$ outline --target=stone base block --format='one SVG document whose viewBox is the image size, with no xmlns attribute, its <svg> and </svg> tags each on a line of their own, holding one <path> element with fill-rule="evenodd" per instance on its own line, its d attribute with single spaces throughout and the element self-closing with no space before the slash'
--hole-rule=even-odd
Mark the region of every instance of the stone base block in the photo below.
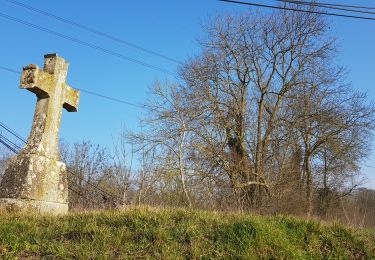
<svg viewBox="0 0 375 260">
<path fill-rule="evenodd" d="M 50 202 L 60 204 L 68 204 L 68 192 L 67 173 L 65 164 L 59 161 L 35 154 L 26 154 L 21 152 L 20 154 L 12 158 L 10 161 L 0 184 L 0 198 L 18 199 L 22 200 L 26 199 L 30 200 Z"/>
<path fill-rule="evenodd" d="M 2 198 L 0 198 L 0 211 L 15 212 L 34 212 L 56 215 L 60 215 L 68 213 L 68 204 L 53 202 L 25 199 Z"/>
</svg>

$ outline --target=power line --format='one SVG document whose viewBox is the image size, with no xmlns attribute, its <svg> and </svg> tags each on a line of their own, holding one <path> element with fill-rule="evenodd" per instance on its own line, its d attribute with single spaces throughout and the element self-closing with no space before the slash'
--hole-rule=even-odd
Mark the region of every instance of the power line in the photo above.
<svg viewBox="0 0 375 260">
<path fill-rule="evenodd" d="M 217 0 L 219 1 L 229 3 L 239 4 L 244 5 L 260 7 L 266 8 L 283 10 L 300 12 L 318 14 L 332 16 L 349 18 L 367 20 L 371 20 L 375 21 L 375 18 L 369 17 L 358 16 L 342 14 L 335 13 L 321 12 L 319 11 L 305 10 L 293 8 L 276 6 L 260 4 L 246 2 L 230 0 Z"/>
<path fill-rule="evenodd" d="M 154 65 L 129 57 L 117 52 L 110 50 L 88 42 L 75 38 L 41 26 L 28 22 L 6 14 L 0 12 L 0 17 L 22 24 L 27 26 L 47 33 L 56 36 L 73 42 L 81 45 L 101 52 L 118 58 L 124 60 L 132 62 L 152 69 L 158 71 L 171 75 L 176 76 L 176 74 L 170 71 L 166 70 Z"/>
<path fill-rule="evenodd" d="M 93 204 L 97 204 L 97 202 L 93 200 L 93 199 L 89 197 L 84 195 L 82 191 L 81 192 L 77 191 L 71 187 L 74 182 L 68 175 L 67 178 L 69 183 L 70 181 L 69 187 L 68 185 L 69 190 L 73 191 L 75 193 L 81 197 L 82 197 L 88 201 L 92 202 Z M 98 193 L 103 196 L 107 196 L 101 193 Z"/>
<path fill-rule="evenodd" d="M 18 71 L 7 67 L 1 66 L 0 66 L 0 69 L 10 72 L 18 74 L 22 74 Z"/>
<path fill-rule="evenodd" d="M 360 13 L 367 14 L 375 14 L 375 12 L 361 10 L 357 10 L 339 7 L 338 6 L 330 5 L 329 6 L 322 3 L 316 2 L 309 2 L 290 0 L 276 0 L 276 1 L 284 3 L 290 3 L 300 5 L 309 6 L 320 7 L 329 9 L 345 11 L 350 12 Z"/>
<path fill-rule="evenodd" d="M 113 199 L 118 199 L 120 198 L 116 196 L 109 193 L 102 189 L 98 186 L 88 181 L 85 181 L 84 178 L 75 173 L 68 169 L 67 170 L 68 172 L 75 177 L 83 181 L 84 181 L 90 186 L 94 188 L 99 191 L 100 191 L 101 195 L 107 196 L 112 198 Z"/>
<path fill-rule="evenodd" d="M 3 135 L 0 133 L 0 138 L 4 141 L 16 148 L 16 149 L 21 150 L 21 147 L 19 146 L 15 143 L 11 141 Z"/>
<path fill-rule="evenodd" d="M 2 144 L 7 148 L 16 154 L 19 152 L 15 149 L 9 144 L 0 137 L 0 143 Z"/>
<path fill-rule="evenodd" d="M 1 124 L 0 127 L 7 131 L 9 133 L 14 136 L 16 136 L 14 131 L 5 125 L 3 124 Z M 20 150 L 21 148 L 21 147 L 12 142 L 11 142 L 5 137 L 0 133 L 0 138 L 4 139 L 6 141 L 12 145 L 14 147 Z M 23 138 L 19 139 L 24 143 L 26 143 L 26 142 Z"/>
<path fill-rule="evenodd" d="M 129 105 L 134 107 L 143 109 L 144 107 L 145 106 L 135 104 L 130 102 L 126 101 L 111 97 L 107 96 L 101 94 L 86 90 L 78 88 L 77 89 L 85 93 L 102 98 L 112 101 L 124 104 Z"/>
<path fill-rule="evenodd" d="M 360 9 L 373 10 L 375 10 L 375 7 L 361 6 L 349 5 L 337 4 L 327 3 L 319 2 L 315 2 L 297 1 L 280 0 L 276 0 L 276 1 L 283 2 L 293 2 L 309 4 L 317 4 L 326 6 L 339 7 L 344 7 Z"/>
<path fill-rule="evenodd" d="M 26 144 L 26 141 L 18 134 L 11 129 L 6 126 L 6 125 L 1 122 L 0 123 L 0 127 L 1 127 L 10 133 L 17 138 L 17 139 Z"/>
<path fill-rule="evenodd" d="M 87 26 L 68 19 L 45 11 L 17 1 L 13 0 L 4 0 L 10 3 L 18 6 L 32 11 L 54 19 L 64 23 L 68 24 L 97 35 L 111 40 L 125 45 L 133 48 L 164 59 L 178 64 L 182 64 L 182 62 L 155 51 L 150 50 L 135 44 L 124 40 L 106 33 L 92 28 Z"/>
<path fill-rule="evenodd" d="M 82 197 L 87 201 L 89 201 L 94 204 L 96 203 L 92 198 L 88 198 L 88 197 L 82 194 L 82 192 L 79 192 L 69 186 L 68 185 L 68 189 L 79 196 Z"/>
<path fill-rule="evenodd" d="M 142 109 L 145 107 L 141 105 L 140 105 L 130 102 L 116 98 L 104 95 L 98 93 L 83 89 L 79 88 L 76 89 L 90 95 L 96 96 L 101 98 L 116 102 L 132 106 L 138 108 Z M 18 71 L 4 66 L 0 66 L 0 69 L 6 71 L 19 75 L 22 73 Z"/>
</svg>

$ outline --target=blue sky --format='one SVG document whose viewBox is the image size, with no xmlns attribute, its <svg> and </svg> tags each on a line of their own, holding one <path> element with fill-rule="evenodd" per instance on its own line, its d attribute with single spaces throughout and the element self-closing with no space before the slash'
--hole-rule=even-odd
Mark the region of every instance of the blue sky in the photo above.
<svg viewBox="0 0 375 260">
<path fill-rule="evenodd" d="M 175 1 L 170 0 L 150 1 L 142 0 L 132 1 L 128 0 L 120 1 L 51 1 L 43 0 L 31 1 L 19 0 L 26 4 L 69 19 L 179 60 L 183 61 L 200 51 L 195 39 L 202 35 L 201 26 L 208 16 L 235 11 L 244 12 L 249 11 L 248 7 L 208 0 Z M 73 87 L 85 89 L 135 103 L 143 103 L 147 98 L 148 87 L 156 80 L 173 80 L 173 76 L 120 59 L 5 19 L 0 17 L 0 65 L 19 70 L 30 63 L 43 64 L 43 55 L 47 53 L 57 53 L 69 61 L 68 83 Z M 142 110 L 82 93 L 78 113 L 64 112 L 61 127 L 61 138 L 70 143 L 86 140 L 110 147 L 125 126 L 136 130 L 138 118 L 141 116 Z M 341 18 L 329 18 L 332 22 L 332 33 L 337 36 L 340 47 L 339 62 L 350 71 L 348 78 L 354 88 L 367 92 L 370 99 L 375 100 L 374 62 L 375 58 L 375 21 L 358 20 Z M 0 12 L 62 33 L 162 68 L 174 72 L 176 71 L 176 64 L 108 40 L 9 3 L 4 0 L 0 0 Z M 18 88 L 20 76 L 0 70 L 0 83 L 1 87 L 0 102 L 0 122 L 5 123 L 26 138 L 31 126 L 36 98 L 32 93 Z M 367 166 L 375 166 L 375 151 L 364 165 L 362 170 L 369 178 L 367 186 L 375 189 L 375 169 Z M 375 2 L 362 0 L 354 1 L 338 0 L 334 3 L 365 5 L 375 4 Z M 251 2 L 267 4 L 278 4 L 273 0 L 265 1 L 255 0 Z M 373 143 L 368 146 L 373 149 Z"/>
</svg>

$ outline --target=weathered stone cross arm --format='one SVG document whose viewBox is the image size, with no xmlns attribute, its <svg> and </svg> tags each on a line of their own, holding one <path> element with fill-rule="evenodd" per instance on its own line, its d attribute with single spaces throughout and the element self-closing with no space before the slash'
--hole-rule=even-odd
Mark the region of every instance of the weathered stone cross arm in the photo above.
<svg viewBox="0 0 375 260">
<path fill-rule="evenodd" d="M 78 105 L 79 101 L 79 91 L 74 89 L 67 85 L 66 84 L 65 90 L 65 94 L 63 106 L 68 112 L 77 112 Z"/>
<path fill-rule="evenodd" d="M 45 59 L 44 70 L 40 69 L 37 65 L 31 64 L 23 68 L 23 72 L 21 78 L 20 88 L 28 90 L 36 94 L 38 98 L 46 98 L 50 97 L 55 92 L 57 87 L 63 90 L 62 97 L 63 107 L 69 112 L 76 112 L 78 108 L 79 98 L 79 91 L 72 88 L 68 85 L 65 82 L 68 69 L 69 63 L 55 54 L 49 54 L 45 55 Z"/>
</svg>

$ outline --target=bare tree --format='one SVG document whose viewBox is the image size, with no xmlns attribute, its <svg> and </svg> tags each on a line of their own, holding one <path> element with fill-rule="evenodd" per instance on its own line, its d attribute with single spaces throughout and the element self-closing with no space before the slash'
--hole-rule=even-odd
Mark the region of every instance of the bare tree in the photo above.
<svg viewBox="0 0 375 260">
<path fill-rule="evenodd" d="M 164 171 L 178 173 L 179 179 L 187 206 L 191 207 L 192 205 L 187 185 L 186 172 L 188 169 L 188 164 L 186 150 L 186 146 L 189 140 L 190 127 L 189 124 L 190 119 L 185 102 L 178 86 L 174 84 L 170 85 L 166 84 L 163 86 L 160 82 L 156 82 L 153 87 L 152 92 L 153 97 L 145 106 L 147 110 L 147 116 L 142 120 L 141 124 L 145 126 L 141 133 L 129 133 L 128 138 L 135 146 L 140 151 L 144 162 L 144 156 L 152 151 L 154 157 L 158 158 L 159 162 L 163 162 Z M 142 169 L 140 172 L 143 180 L 145 174 Z"/>
<path fill-rule="evenodd" d="M 289 93 L 303 84 L 303 75 L 308 74 L 310 69 L 316 64 L 326 64 L 334 51 L 333 39 L 327 35 L 328 26 L 321 16 L 314 14 L 282 11 L 270 15 L 262 14 L 231 15 L 223 17 L 217 17 L 210 22 L 206 28 L 207 36 L 202 42 L 202 54 L 188 62 L 181 70 L 182 77 L 190 94 L 191 106 L 208 113 L 202 113 L 202 121 L 206 122 L 207 128 L 216 132 L 210 135 L 209 139 L 221 138 L 213 145 L 222 148 L 219 154 L 210 154 L 209 157 L 220 158 L 220 166 L 229 177 L 233 188 L 238 195 L 238 199 L 249 205 L 255 205 L 261 202 L 263 196 L 269 193 L 269 184 L 265 167 L 269 160 L 270 140 L 285 109 L 284 103 Z M 206 142 L 207 136 L 204 136 L 202 142 Z M 210 148 L 201 152 L 206 153 Z M 197 136 L 202 135 L 198 131 Z"/>
<path fill-rule="evenodd" d="M 106 150 L 97 145 L 93 145 L 91 142 L 83 141 L 83 142 L 74 144 L 72 148 L 68 148 L 66 161 L 67 163 L 69 184 L 71 189 L 70 198 L 71 207 L 82 208 L 96 207 L 100 204 L 111 204 L 115 203 L 113 194 L 110 190 L 106 191 L 104 186 L 107 186 L 106 189 L 110 188 L 106 181 L 113 173 L 112 169 L 109 163 L 109 155 Z"/>
<path fill-rule="evenodd" d="M 327 196 L 329 190 L 334 191 L 344 187 L 346 181 L 359 172 L 359 164 L 369 151 L 367 143 L 371 140 L 374 126 L 374 108 L 372 104 L 368 104 L 366 96 L 359 93 L 355 93 L 346 86 L 335 85 L 342 77 L 341 73 L 335 74 L 331 68 L 329 74 L 324 74 L 324 81 L 317 82 L 318 75 L 314 72 L 314 81 L 311 85 L 307 84 L 301 88 L 294 99 L 290 99 L 291 116 L 289 120 L 300 140 L 302 162 L 300 174 L 300 179 L 305 186 L 308 205 L 308 213 L 311 214 L 313 209 L 313 187 L 322 188 L 320 196 Z M 320 76 L 324 68 L 317 66 Z"/>
<path fill-rule="evenodd" d="M 133 147 L 129 147 L 126 142 L 126 138 L 122 134 L 114 146 L 114 153 L 112 156 L 112 164 L 113 174 L 107 177 L 111 179 L 119 194 L 122 194 L 122 205 L 126 205 L 131 203 L 135 194 L 135 189 L 134 184 L 136 176 L 135 177 L 135 172 L 133 169 L 134 152 Z"/>
</svg>

